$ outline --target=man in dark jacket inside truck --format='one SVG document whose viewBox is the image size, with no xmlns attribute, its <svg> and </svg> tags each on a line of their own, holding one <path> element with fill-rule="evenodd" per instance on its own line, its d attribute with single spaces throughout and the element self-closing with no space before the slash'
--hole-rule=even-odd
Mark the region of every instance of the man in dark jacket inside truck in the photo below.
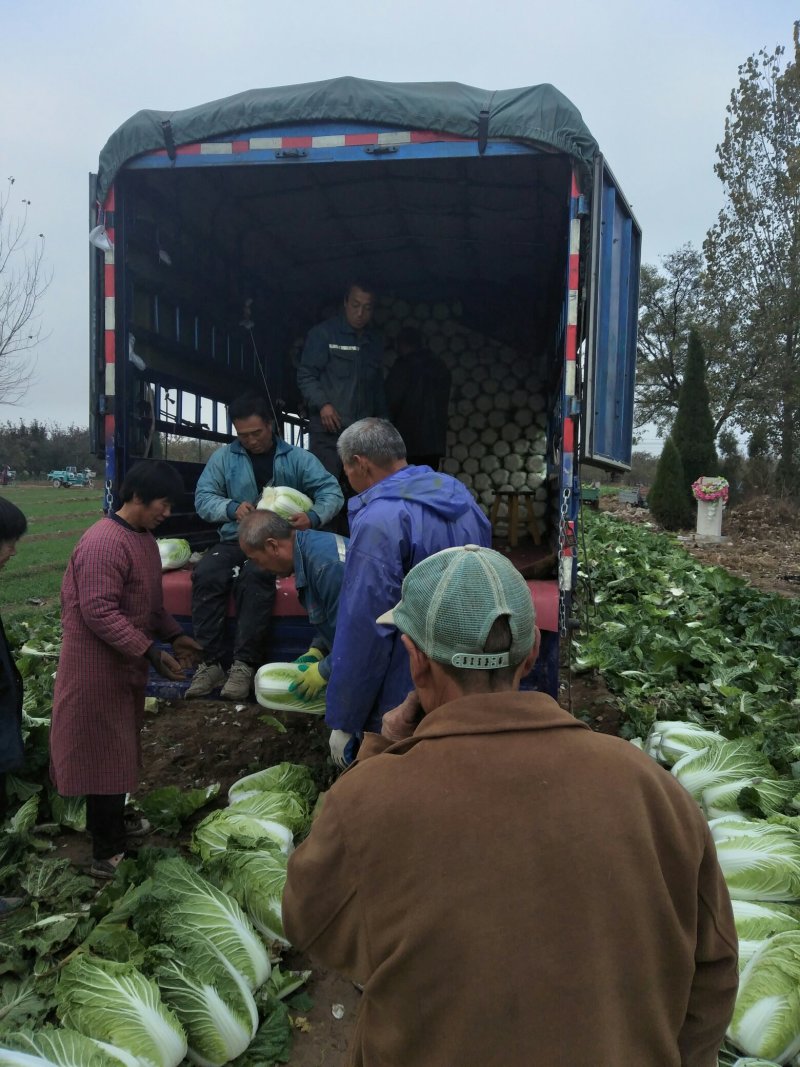
<svg viewBox="0 0 800 1067">
<path fill-rule="evenodd" d="M 196 513 L 208 522 L 220 524 L 220 544 L 208 550 L 192 573 L 192 619 L 194 636 L 202 645 L 205 655 L 186 694 L 188 698 L 205 696 L 221 685 L 224 699 L 246 700 L 250 692 L 255 669 L 264 662 L 265 647 L 275 596 L 275 576 L 252 565 L 238 544 L 239 522 L 255 509 L 264 487 L 281 485 L 300 490 L 313 500 L 313 510 L 292 515 L 291 524 L 295 529 L 315 528 L 330 521 L 343 507 L 343 495 L 335 478 L 306 450 L 289 445 L 274 434 L 271 413 L 264 397 L 246 394 L 229 404 L 229 414 L 238 439 L 212 453 L 198 481 L 195 494 Z M 232 590 L 236 608 L 236 625 L 232 664 L 227 680 L 221 662 L 225 649 L 228 601 Z"/>
<path fill-rule="evenodd" d="M 517 691 L 536 658 L 538 641 L 531 596 L 523 578 L 503 555 L 471 544 L 432 555 L 409 571 L 400 602 L 377 623 L 398 628 L 410 659 L 415 692 L 383 718 L 383 733 L 366 735 L 355 765 L 332 786 L 308 836 L 290 857 L 283 901 L 283 925 L 292 947 L 364 986 L 347 1063 L 432 1067 L 501 1064 L 505 1067 L 715 1067 L 737 990 L 737 942 L 731 906 L 706 820 L 696 802 L 667 771 L 627 741 L 594 733 L 543 693 Z"/>
<path fill-rule="evenodd" d="M 383 346 L 380 337 L 369 328 L 374 308 L 374 291 L 364 285 L 354 282 L 347 286 L 342 311 L 310 330 L 298 364 L 297 383 L 309 410 L 310 450 L 337 479 L 342 478 L 342 466 L 337 450 L 337 441 L 341 431 L 356 421 L 368 416 L 385 416 L 387 411 L 384 387 Z"/>
<path fill-rule="evenodd" d="M 470 543 L 491 545 L 491 525 L 466 487 L 460 481 L 425 466 L 408 466 L 404 441 L 391 422 L 369 417 L 343 430 L 338 446 L 345 472 L 355 495 L 348 503 L 351 536 L 332 655 L 332 668 L 326 696 L 326 724 L 331 727 L 330 744 L 332 759 L 341 767 L 351 761 L 355 740 L 366 731 L 379 731 L 383 713 L 397 705 L 411 688 L 408 657 L 394 630 L 376 624 L 375 618 L 397 601 L 404 576 L 419 561 L 443 548 Z"/>
</svg>

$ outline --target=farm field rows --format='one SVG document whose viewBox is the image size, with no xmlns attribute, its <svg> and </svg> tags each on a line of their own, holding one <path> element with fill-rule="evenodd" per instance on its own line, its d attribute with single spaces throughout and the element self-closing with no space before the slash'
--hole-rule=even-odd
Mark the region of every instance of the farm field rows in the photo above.
<svg viewBox="0 0 800 1067">
<path fill-rule="evenodd" d="M 103 490 L 85 488 L 55 489 L 49 486 L 22 483 L 7 488 L 4 495 L 21 509 L 28 519 L 28 532 L 18 543 L 16 556 L 8 563 L 0 577 L 0 608 L 4 620 L 8 621 L 57 609 L 61 582 L 65 568 L 74 547 L 83 532 L 102 515 Z M 42 602 L 36 605 L 29 603 L 32 598 Z"/>
</svg>

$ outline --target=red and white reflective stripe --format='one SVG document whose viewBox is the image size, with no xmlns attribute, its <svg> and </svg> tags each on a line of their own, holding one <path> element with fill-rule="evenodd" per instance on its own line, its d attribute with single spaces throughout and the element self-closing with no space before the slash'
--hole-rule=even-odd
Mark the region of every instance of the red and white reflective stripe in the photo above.
<svg viewBox="0 0 800 1067">
<path fill-rule="evenodd" d="M 429 131 L 386 131 L 380 132 L 348 133 L 298 136 L 257 136 L 238 140 L 200 142 L 179 146 L 175 150 L 177 156 L 209 155 L 237 155 L 253 151 L 299 149 L 315 149 L 368 146 L 387 146 L 439 142 L 464 142 L 472 139 L 441 132 Z M 153 156 L 167 156 L 166 149 L 160 149 L 146 154 Z"/>
<path fill-rule="evenodd" d="M 576 387 L 577 329 L 579 286 L 579 267 L 581 219 L 573 216 L 570 226 L 570 241 L 568 267 L 568 311 L 565 348 L 566 364 L 565 392 L 567 396 L 575 396 Z M 571 195 L 574 204 L 581 194 L 573 171 Z"/>
<path fill-rule="evenodd" d="M 115 262 L 114 255 L 115 231 L 113 226 L 107 226 L 106 229 L 112 248 L 104 253 L 103 297 L 104 319 L 104 355 L 105 369 L 104 394 L 108 396 L 115 396 L 115 346 L 116 342 L 115 327 Z M 104 435 L 107 448 L 114 441 L 115 419 L 113 412 L 107 411 L 104 418 Z M 115 211 L 115 192 L 112 184 L 103 205 L 101 214 L 110 215 Z"/>
</svg>

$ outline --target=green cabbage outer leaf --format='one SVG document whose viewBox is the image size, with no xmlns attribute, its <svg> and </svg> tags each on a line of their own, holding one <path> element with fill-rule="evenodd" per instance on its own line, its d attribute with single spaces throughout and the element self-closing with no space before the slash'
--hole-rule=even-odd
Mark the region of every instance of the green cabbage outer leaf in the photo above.
<svg viewBox="0 0 800 1067">
<path fill-rule="evenodd" d="M 152 879 L 153 895 L 163 901 L 163 909 L 158 915 L 162 937 L 186 953 L 203 953 L 208 960 L 207 969 L 211 969 L 215 960 L 225 961 L 240 974 L 251 990 L 257 989 L 268 979 L 271 967 L 265 947 L 249 920 L 234 899 L 214 886 L 186 861 L 177 857 L 161 861 L 155 868 Z"/>
<path fill-rule="evenodd" d="M 276 844 L 284 854 L 289 855 L 293 849 L 293 834 L 287 827 L 275 820 L 263 818 L 238 810 L 238 805 L 213 812 L 195 827 L 191 848 L 205 861 L 229 848 L 230 843 L 256 849 L 265 844 Z"/>
<path fill-rule="evenodd" d="M 786 932 L 769 939 L 746 966 L 740 978 L 739 989 L 733 1016 L 728 1032 L 729 1039 L 742 1051 L 749 1055 L 771 1059 L 783 1064 L 800 1051 L 800 933 Z"/>
<path fill-rule="evenodd" d="M 243 851 L 239 850 L 228 850 L 219 857 L 215 865 L 221 870 L 224 878 L 223 889 L 234 897 L 246 912 L 263 937 L 269 941 L 277 941 L 288 947 L 283 927 L 281 907 L 286 875 L 287 858 L 280 851 L 274 850 Z"/>
<path fill-rule="evenodd" d="M 238 779 L 229 788 L 228 795 L 230 803 L 235 803 L 244 796 L 260 792 L 271 792 L 290 791 L 302 796 L 310 806 L 315 802 L 318 791 L 308 767 L 288 762 L 282 762 Z"/>
<path fill-rule="evenodd" d="M 678 721 L 657 721 L 650 730 L 644 743 L 644 751 L 659 762 L 670 767 L 686 754 L 710 747 L 727 740 L 721 734 L 708 730 L 697 724 Z"/>
<path fill-rule="evenodd" d="M 56 990 L 56 997 L 59 1015 L 66 1025 L 89 1037 L 109 1042 L 129 1051 L 144 1063 L 160 1067 L 177 1067 L 187 1052 L 186 1036 L 175 1014 L 163 1004 L 156 984 L 147 978 L 132 964 L 111 962 L 78 955 L 63 968 Z"/>
<path fill-rule="evenodd" d="M 773 832 L 758 835 L 752 834 L 725 838 L 716 844 L 717 855 L 731 898 L 743 900 L 800 902 L 800 840 L 794 831 L 788 830 L 784 836 Z"/>
<path fill-rule="evenodd" d="M 701 803 L 708 817 L 715 818 L 727 812 L 740 810 L 739 799 L 743 789 L 752 789 L 756 794 L 760 807 L 765 812 L 772 813 L 777 811 L 798 794 L 798 782 L 791 779 L 751 778 L 722 783 L 703 790 Z"/>
<path fill-rule="evenodd" d="M 793 930 L 800 930 L 800 907 L 794 905 L 746 900 L 732 900 L 732 906 L 737 933 L 740 939 L 766 939 L 778 933 Z"/>
<path fill-rule="evenodd" d="M 738 959 L 737 968 L 740 975 L 750 961 L 763 947 L 767 942 L 768 939 L 738 939 Z"/>
<path fill-rule="evenodd" d="M 325 690 L 314 700 L 306 701 L 296 692 L 289 692 L 290 685 L 298 681 L 301 676 L 296 664 L 278 662 L 266 664 L 259 668 L 254 679 L 254 691 L 258 704 L 271 710 L 295 711 L 318 715 L 325 714 Z"/>
<path fill-rule="evenodd" d="M 704 791 L 716 786 L 744 779 L 761 778 L 777 778 L 778 774 L 763 754 L 756 749 L 752 741 L 744 738 L 733 741 L 728 741 L 688 753 L 676 762 L 671 772 L 694 798 L 700 802 Z"/>
<path fill-rule="evenodd" d="M 249 814 L 261 819 L 273 820 L 285 826 L 295 834 L 304 832 L 310 824 L 310 816 L 308 806 L 302 798 L 290 791 L 268 792 L 264 791 L 237 801 L 227 809 Z"/>
<path fill-rule="evenodd" d="M 719 816 L 709 821 L 709 827 L 716 844 L 724 840 L 736 837 L 759 836 L 775 836 L 783 840 L 786 836 L 787 827 L 769 821 L 749 818 L 739 813 L 732 813 Z"/>
<path fill-rule="evenodd" d="M 767 1060 L 756 1057 L 744 1057 L 736 1059 L 732 1064 L 732 1067 L 781 1067 L 773 1060 Z"/>
<path fill-rule="evenodd" d="M 295 515 L 301 512 L 307 512 L 313 508 L 313 502 L 307 495 L 296 489 L 286 486 L 276 486 L 274 487 L 265 487 L 262 492 L 262 496 L 257 505 L 257 509 L 269 510 L 287 520 L 291 519 Z"/>
<path fill-rule="evenodd" d="M 45 1067 L 50 1064 L 59 1067 L 119 1067 L 121 1050 L 108 1046 L 104 1047 L 90 1038 L 74 1030 L 66 1028 L 56 1028 L 44 1027 L 34 1033 L 28 1030 L 0 1035 L 0 1066 L 5 1067 Z"/>
<path fill-rule="evenodd" d="M 157 970 L 156 978 L 164 1000 L 175 1012 L 187 1033 L 190 1058 L 201 1067 L 220 1067 L 245 1051 L 258 1029 L 258 1012 L 252 993 L 240 976 L 232 969 L 216 968 L 212 975 L 203 974 L 205 969 L 202 958 L 198 959 L 197 966 L 193 968 L 191 956 L 179 960 L 171 960 Z"/>
<path fill-rule="evenodd" d="M 191 548 L 187 540 L 177 538 L 165 538 L 157 540 L 161 561 L 162 571 L 182 568 L 188 563 L 191 556 Z"/>
</svg>

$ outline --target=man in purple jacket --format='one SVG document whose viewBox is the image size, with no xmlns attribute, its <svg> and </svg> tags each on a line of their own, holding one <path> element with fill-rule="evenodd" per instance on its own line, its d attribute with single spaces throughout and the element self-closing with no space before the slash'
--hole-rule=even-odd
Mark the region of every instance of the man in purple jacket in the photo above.
<svg viewBox="0 0 800 1067">
<path fill-rule="evenodd" d="M 330 745 L 333 761 L 343 767 L 353 760 L 357 739 L 366 731 L 380 732 L 383 713 L 399 705 L 413 688 L 407 654 L 394 628 L 377 624 L 375 620 L 399 601 L 403 579 L 413 566 L 439 550 L 469 544 L 491 546 L 491 525 L 464 484 L 427 466 L 408 466 L 404 441 L 391 422 L 377 418 L 365 418 L 344 429 L 337 443 L 344 470 L 355 495 L 349 502 L 350 540 L 331 661 L 332 669 L 327 691 L 326 722 L 331 729 Z"/>
</svg>

